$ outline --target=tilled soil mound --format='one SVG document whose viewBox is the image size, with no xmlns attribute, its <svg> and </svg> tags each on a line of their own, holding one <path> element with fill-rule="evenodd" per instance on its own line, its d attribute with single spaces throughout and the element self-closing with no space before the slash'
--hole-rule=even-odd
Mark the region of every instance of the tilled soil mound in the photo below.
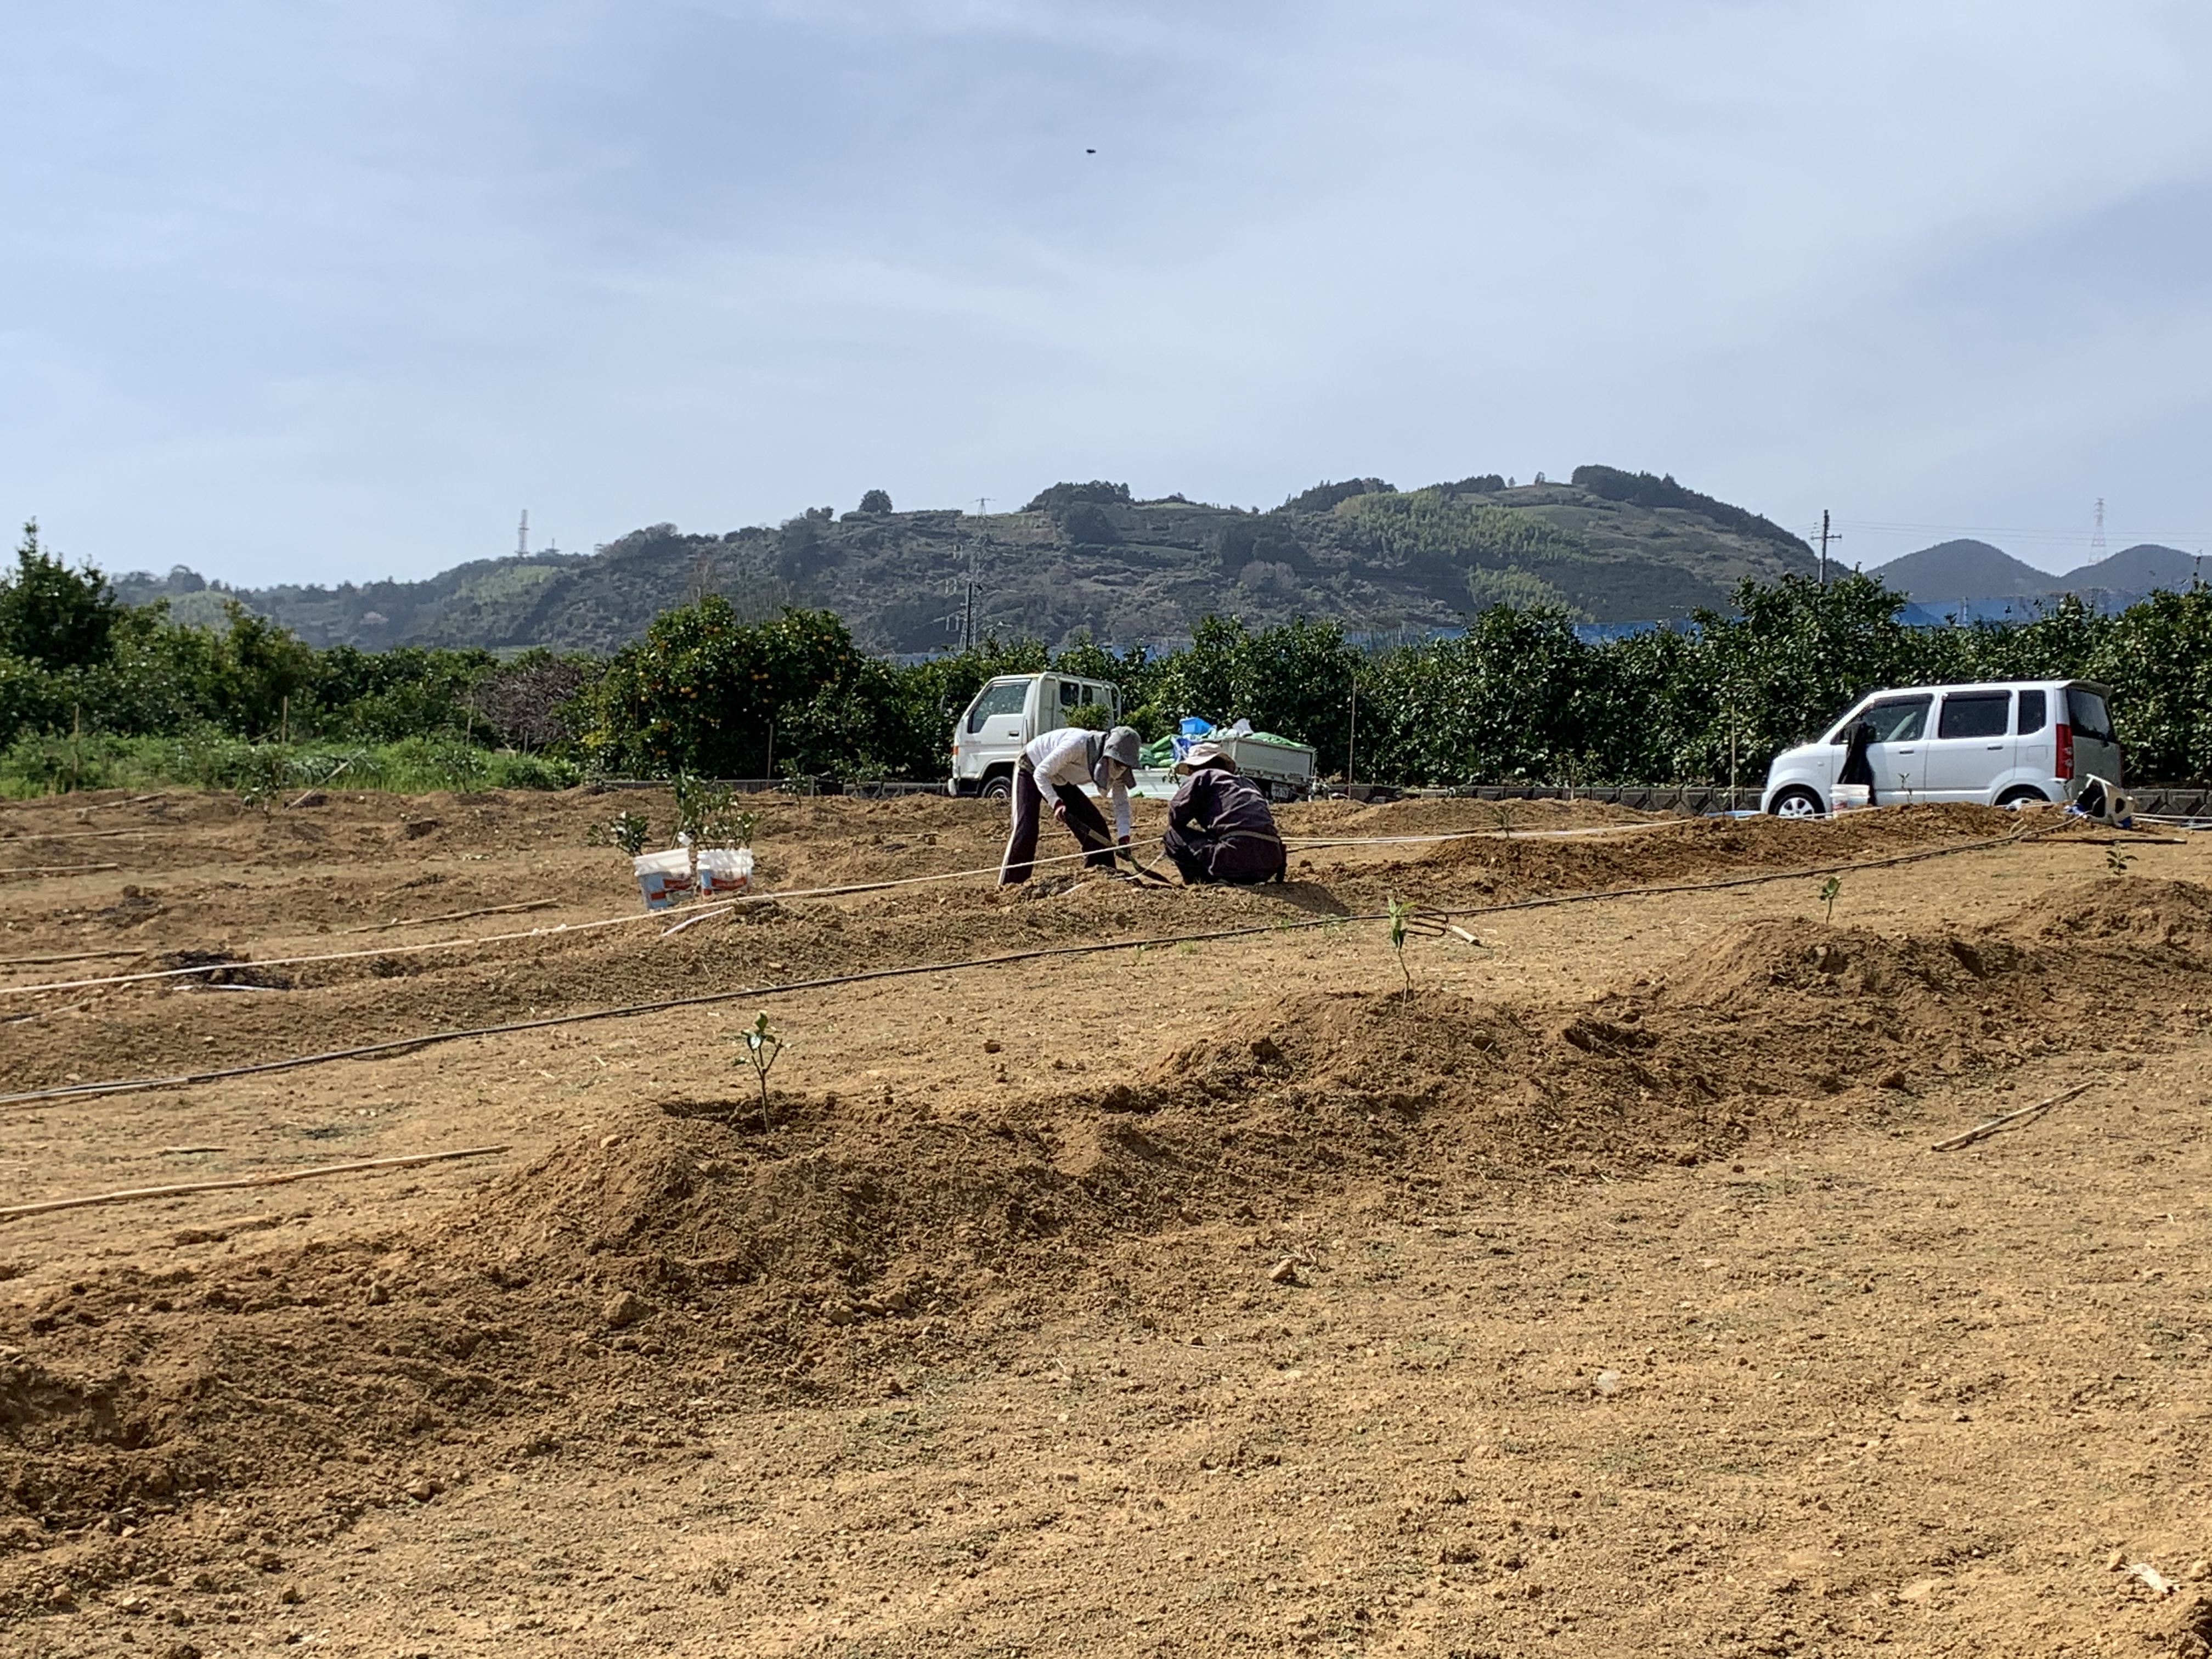
<svg viewBox="0 0 2212 1659">
<path fill-rule="evenodd" d="M 504 1177 L 440 1221 L 331 1247 L 272 1249 L 163 1273 L 97 1272 L 39 1305 L 0 1348 L 0 1543 L 199 1491 L 258 1480 L 301 1493 L 307 1536 L 457 1470 L 531 1455 L 580 1430 L 680 1437 L 686 1395 L 734 1386 L 756 1397 L 896 1390 L 900 1368 L 984 1352 L 1000 1323 L 1075 1297 L 1108 1315 L 1146 1319 L 1173 1287 L 1125 1282 L 1109 1265 L 1115 1241 L 1212 1219 L 1279 1220 L 1319 1204 L 1413 1214 L 1455 1207 L 1486 1180 L 1569 1177 L 1728 1155 L 1756 1127 L 1782 1132 L 1822 1113 L 1877 1114 L 1930 1073 L 2002 1067 L 2092 1026 L 2106 1048 L 2154 1039 L 2208 962 L 2212 891 L 2187 883 L 2082 883 L 1985 931 L 1897 938 L 1801 921 L 1752 926 L 1658 983 L 1632 985 L 1571 1012 L 1480 1004 L 1442 993 L 1302 994 L 1204 1042 L 1177 1048 L 1129 1081 L 938 1111 L 925 1101 L 779 1095 L 770 1130 L 744 1099 L 667 1102 Z M 48 1592 L 0 1577 L 0 1600 Z"/>
</svg>

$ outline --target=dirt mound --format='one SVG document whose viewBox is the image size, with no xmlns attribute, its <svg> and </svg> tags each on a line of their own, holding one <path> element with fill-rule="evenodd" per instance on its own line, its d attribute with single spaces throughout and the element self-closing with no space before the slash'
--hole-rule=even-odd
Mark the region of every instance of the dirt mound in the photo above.
<svg viewBox="0 0 2212 1659">
<path fill-rule="evenodd" d="M 2212 889 L 2193 882 L 2124 878 L 2088 880 L 2058 890 L 2020 912 L 2012 926 L 2022 936 L 2090 947 L 2118 944 L 2136 951 L 2151 949 L 2197 960 L 2212 951 Z"/>
<path fill-rule="evenodd" d="M 1719 878 L 1730 875 L 1808 869 L 2009 836 L 2021 828 L 2016 816 L 1997 809 L 1961 805 L 1902 806 L 1819 821 L 1707 818 L 1666 820 L 1620 835 L 1556 839 L 1486 835 L 1413 850 L 1402 859 L 1342 858 L 1324 851 L 1294 859 L 1293 872 L 1307 873 L 1362 907 L 1389 892 L 1428 903 L 1449 905 Z"/>
<path fill-rule="evenodd" d="M 1538 831 L 1662 821 L 1671 815 L 1643 812 L 1607 802 L 1547 799 L 1495 801 L 1457 797 L 1440 799 L 1418 799 L 1366 805 L 1343 799 L 1280 805 L 1274 810 L 1283 833 L 1294 836 L 1380 836 L 1492 831 L 1505 829 Z"/>
<path fill-rule="evenodd" d="M 2021 947 L 2000 935 L 1889 938 L 1863 930 L 1802 921 L 1778 921 L 1752 925 L 1728 943 L 1706 952 L 1669 978 L 1665 990 L 1671 1000 L 1717 1009 L 1754 1010 L 1771 1006 L 1778 990 L 1847 1005 L 1877 1004 L 1887 1007 L 1915 1005 L 2021 969 L 2028 957 Z"/>
</svg>

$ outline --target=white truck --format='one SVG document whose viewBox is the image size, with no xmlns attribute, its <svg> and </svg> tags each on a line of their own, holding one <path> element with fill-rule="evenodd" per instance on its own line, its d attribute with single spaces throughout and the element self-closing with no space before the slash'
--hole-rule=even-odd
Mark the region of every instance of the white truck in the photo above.
<svg viewBox="0 0 2212 1659">
<path fill-rule="evenodd" d="M 1121 707 L 1120 690 L 1110 683 L 1055 672 L 998 677 L 983 685 L 954 727 L 951 775 L 947 793 L 1000 799 L 1011 795 L 1015 764 L 1024 747 L 1038 736 L 1066 726 L 1070 714 L 1088 706 L 1103 709 L 1109 725 L 1120 721 Z"/>
<path fill-rule="evenodd" d="M 1312 793 L 1316 775 L 1316 751 L 1310 745 L 1247 733 L 1219 733 L 1212 740 L 1226 751 L 1242 775 L 1262 785 L 1272 799 L 1279 801 L 1302 799 Z"/>
<path fill-rule="evenodd" d="M 952 768 L 947 793 L 1001 799 L 1011 793 L 1015 765 L 1024 747 L 1036 737 L 1063 726 L 1076 710 L 1091 707 L 1103 711 L 1108 725 L 1119 723 L 1123 713 L 1121 690 L 1111 683 L 1057 672 L 999 677 L 984 684 L 956 724 L 952 737 Z M 1310 746 L 1242 733 L 1224 732 L 1212 738 L 1227 750 L 1243 775 L 1261 782 L 1278 801 L 1302 798 L 1311 793 L 1316 774 L 1316 752 Z M 1174 793 L 1180 781 L 1168 769 L 1140 769 L 1132 788 L 1135 795 L 1165 798 Z"/>
</svg>

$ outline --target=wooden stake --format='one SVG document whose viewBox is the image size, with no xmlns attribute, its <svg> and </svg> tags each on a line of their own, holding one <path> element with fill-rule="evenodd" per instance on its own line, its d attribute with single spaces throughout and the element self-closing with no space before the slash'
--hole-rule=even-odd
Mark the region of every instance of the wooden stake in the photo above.
<svg viewBox="0 0 2212 1659">
<path fill-rule="evenodd" d="M 2101 1079 L 2093 1079 L 2076 1085 L 2042 1102 L 1987 1121 L 1966 1131 L 1935 1144 L 1932 1150 L 1943 1152 L 1959 1149 L 1984 1139 L 2014 1123 L 2054 1107 L 2086 1091 Z"/>
<path fill-rule="evenodd" d="M 79 1207 L 166 1198 L 215 1191 L 265 1187 L 331 1176 L 490 1155 L 508 1151 L 510 1146 L 501 1145 L 345 1163 L 225 1180 L 112 1191 L 107 1193 L 0 1207 L 0 1220 Z"/>
</svg>

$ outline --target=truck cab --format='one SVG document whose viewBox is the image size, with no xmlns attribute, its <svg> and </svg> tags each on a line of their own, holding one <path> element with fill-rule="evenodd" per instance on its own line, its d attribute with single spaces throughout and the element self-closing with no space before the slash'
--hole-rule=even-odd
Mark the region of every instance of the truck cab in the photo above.
<svg viewBox="0 0 2212 1659">
<path fill-rule="evenodd" d="M 952 775 L 946 789 L 949 794 L 1004 798 L 1011 794 L 1015 764 L 1024 747 L 1038 736 L 1066 726 L 1076 710 L 1093 707 L 1103 709 L 1109 726 L 1121 719 L 1121 693 L 1113 684 L 1074 675 L 1049 672 L 998 677 L 983 685 L 955 725 L 952 738 Z"/>
</svg>

